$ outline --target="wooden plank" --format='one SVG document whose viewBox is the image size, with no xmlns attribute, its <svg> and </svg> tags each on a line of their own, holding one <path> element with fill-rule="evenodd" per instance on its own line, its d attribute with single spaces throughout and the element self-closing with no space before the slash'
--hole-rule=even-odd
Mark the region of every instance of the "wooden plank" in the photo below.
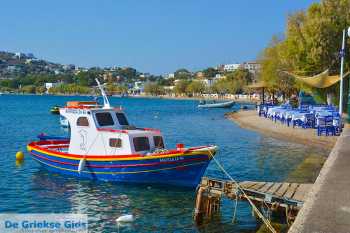
<svg viewBox="0 0 350 233">
<path fill-rule="evenodd" d="M 261 190 L 258 191 L 266 193 L 274 184 L 273 182 L 267 182 L 266 185 L 259 189 Z"/>
<path fill-rule="evenodd" d="M 312 184 L 301 184 L 298 188 L 293 196 L 293 199 L 300 201 L 305 201 L 305 199 L 312 186 Z"/>
<path fill-rule="evenodd" d="M 282 186 L 276 191 L 275 195 L 282 197 L 284 195 L 288 188 L 290 184 L 288 183 L 282 183 Z"/>
<path fill-rule="evenodd" d="M 256 182 L 248 181 L 243 181 L 245 182 L 241 182 L 239 183 L 242 188 L 248 189 L 256 184 Z"/>
<path fill-rule="evenodd" d="M 269 194 L 274 194 L 282 185 L 282 183 L 274 183 L 274 184 L 268 191 Z"/>
<path fill-rule="evenodd" d="M 299 185 L 300 184 L 292 183 L 291 183 L 284 195 L 285 198 L 290 198 L 288 199 L 292 198 L 292 197 L 294 194 Z"/>
<path fill-rule="evenodd" d="M 266 183 L 267 182 L 256 182 L 256 184 L 248 189 L 259 191 L 259 189 L 263 187 Z"/>
</svg>

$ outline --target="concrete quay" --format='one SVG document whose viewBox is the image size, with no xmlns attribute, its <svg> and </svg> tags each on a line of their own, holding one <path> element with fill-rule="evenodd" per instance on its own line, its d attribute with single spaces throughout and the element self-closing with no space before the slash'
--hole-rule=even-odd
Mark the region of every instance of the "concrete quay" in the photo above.
<svg viewBox="0 0 350 233">
<path fill-rule="evenodd" d="M 327 160 L 321 170 L 319 175 L 307 197 L 306 201 L 299 212 L 295 221 L 288 232 L 291 233 L 350 233 L 350 128 L 346 127 L 338 139 Z"/>
</svg>

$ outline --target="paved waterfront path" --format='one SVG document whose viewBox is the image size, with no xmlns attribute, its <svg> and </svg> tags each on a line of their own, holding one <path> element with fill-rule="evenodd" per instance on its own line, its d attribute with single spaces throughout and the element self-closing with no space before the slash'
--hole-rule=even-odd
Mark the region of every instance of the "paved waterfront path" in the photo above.
<svg viewBox="0 0 350 233">
<path fill-rule="evenodd" d="M 263 117 L 259 117 L 254 109 L 247 111 L 242 111 L 230 113 L 226 114 L 226 117 L 234 121 L 243 128 L 251 129 L 252 130 L 257 131 L 265 135 L 273 137 L 281 140 L 290 141 L 315 147 L 317 148 L 332 149 L 338 137 L 336 136 L 317 136 L 315 129 L 305 129 L 288 127 L 278 122 L 274 122 L 269 119 Z"/>
<path fill-rule="evenodd" d="M 338 140 L 335 146 L 330 154 L 309 194 L 307 199 L 298 215 L 296 220 L 288 233 L 350 233 L 350 128 L 346 128 Z"/>
</svg>

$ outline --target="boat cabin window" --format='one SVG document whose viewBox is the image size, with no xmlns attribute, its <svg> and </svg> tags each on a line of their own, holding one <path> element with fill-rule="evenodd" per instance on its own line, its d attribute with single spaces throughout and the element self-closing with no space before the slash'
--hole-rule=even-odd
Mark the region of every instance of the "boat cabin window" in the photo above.
<svg viewBox="0 0 350 233">
<path fill-rule="evenodd" d="M 124 126 L 128 126 L 129 124 L 127 119 L 124 113 L 122 113 L 116 112 L 116 116 L 120 125 Z"/>
<path fill-rule="evenodd" d="M 133 142 L 136 153 L 137 152 L 141 151 L 145 151 L 150 150 L 150 146 L 148 137 L 135 137 L 134 139 L 133 137 Z"/>
<path fill-rule="evenodd" d="M 155 148 L 162 149 L 164 148 L 164 144 L 162 136 L 155 136 L 153 137 Z"/>
<path fill-rule="evenodd" d="M 109 112 L 97 112 L 99 113 L 95 113 L 96 118 L 99 125 L 100 126 L 113 126 L 114 124 L 114 122 L 112 116 Z"/>
<path fill-rule="evenodd" d="M 89 122 L 87 117 L 79 117 L 77 120 L 77 126 L 89 126 Z"/>
<path fill-rule="evenodd" d="M 122 140 L 118 138 L 110 138 L 109 141 L 109 145 L 110 147 L 121 148 L 122 146 Z"/>
</svg>

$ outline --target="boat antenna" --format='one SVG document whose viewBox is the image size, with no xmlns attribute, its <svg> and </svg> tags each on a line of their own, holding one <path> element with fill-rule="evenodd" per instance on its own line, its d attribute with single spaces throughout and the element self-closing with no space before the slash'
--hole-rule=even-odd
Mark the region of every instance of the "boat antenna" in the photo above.
<svg viewBox="0 0 350 233">
<path fill-rule="evenodd" d="M 98 85 L 99 90 L 100 89 L 102 97 L 103 97 L 104 104 L 103 108 L 106 109 L 107 109 L 111 108 L 108 98 L 104 90 L 103 86 L 102 86 L 97 78 L 95 78 L 96 81 Z"/>
</svg>

